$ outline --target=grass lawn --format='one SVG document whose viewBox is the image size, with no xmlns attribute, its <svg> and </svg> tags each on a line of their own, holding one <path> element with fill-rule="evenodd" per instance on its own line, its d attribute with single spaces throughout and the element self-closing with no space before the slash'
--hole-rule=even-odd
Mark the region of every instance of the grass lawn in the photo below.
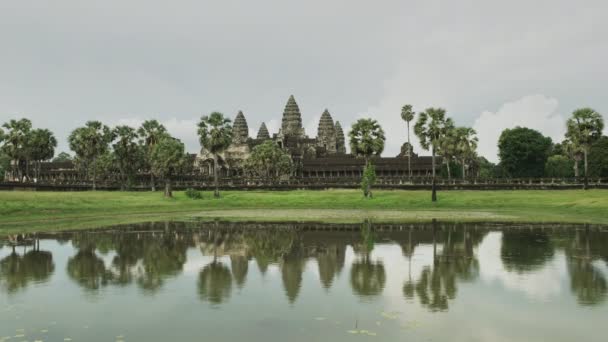
<svg viewBox="0 0 608 342">
<path fill-rule="evenodd" d="M 358 190 L 303 191 L 224 191 L 221 199 L 213 199 L 211 192 L 205 192 L 202 200 L 188 199 L 183 192 L 175 192 L 175 199 L 164 199 L 161 192 L 30 192 L 24 191 L 0 192 L 0 234 L 16 232 L 100 227 L 107 225 L 158 220 L 210 219 L 275 221 L 282 220 L 303 220 L 337 222 L 358 222 L 366 218 L 371 218 L 377 221 L 427 221 L 434 218 L 445 221 L 546 222 L 608 224 L 608 190 L 573 190 L 551 191 L 544 190 L 494 191 L 447 191 L 439 193 L 439 202 L 431 203 L 429 191 L 374 191 L 375 199 L 365 200 Z"/>
</svg>

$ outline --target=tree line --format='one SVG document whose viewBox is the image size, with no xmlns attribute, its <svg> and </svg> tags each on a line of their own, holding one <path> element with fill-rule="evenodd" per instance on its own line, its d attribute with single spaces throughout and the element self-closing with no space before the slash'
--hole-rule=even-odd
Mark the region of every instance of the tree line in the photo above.
<svg viewBox="0 0 608 342">
<path fill-rule="evenodd" d="M 582 172 L 586 188 L 589 176 L 608 176 L 608 137 L 602 135 L 604 124 L 601 114 L 589 107 L 575 110 L 566 123 L 566 134 L 562 142 L 556 143 L 536 130 L 520 127 L 503 130 L 498 145 L 500 161 L 496 166 L 477 154 L 478 139 L 474 128 L 456 125 L 443 108 L 432 108 L 416 113 L 411 105 L 404 105 L 399 114 L 407 126 L 405 152 L 410 167 L 413 150 L 410 138 L 411 123 L 422 148 L 432 155 L 432 200 L 436 200 L 436 179 L 438 174 L 450 180 L 454 177 L 510 178 L 544 177 L 580 177 Z M 184 143 L 169 134 L 164 126 L 155 120 L 147 120 L 138 129 L 123 125 L 111 128 L 98 121 L 90 121 L 72 131 L 68 138 L 69 145 L 74 157 L 64 152 L 57 155 L 52 161 L 72 161 L 76 167 L 91 182 L 94 190 L 99 182 L 111 176 L 118 178 L 122 189 L 130 189 L 137 174 L 149 173 L 151 189 L 156 190 L 157 180 L 164 183 L 165 196 L 171 196 L 172 181 L 176 176 L 192 171 L 193 160 L 185 151 Z M 39 176 L 42 162 L 53 158 L 57 144 L 56 138 L 50 130 L 33 128 L 29 119 L 7 121 L 0 129 L 0 175 L 9 169 L 20 181 L 33 181 Z M 364 118 L 354 123 L 349 133 L 349 143 L 352 155 L 365 159 L 361 188 L 365 197 L 372 197 L 372 187 L 376 179 L 373 157 L 382 155 L 386 139 L 384 131 L 376 119 Z M 232 121 L 222 113 L 214 112 L 200 118 L 197 132 L 202 149 L 211 155 L 214 163 L 214 196 L 219 198 L 219 158 L 232 143 Z M 252 149 L 251 155 L 242 166 L 248 174 L 272 180 L 291 175 L 294 166 L 288 153 L 272 141 L 266 141 Z M 437 157 L 441 157 L 441 165 L 436 164 Z"/>
</svg>

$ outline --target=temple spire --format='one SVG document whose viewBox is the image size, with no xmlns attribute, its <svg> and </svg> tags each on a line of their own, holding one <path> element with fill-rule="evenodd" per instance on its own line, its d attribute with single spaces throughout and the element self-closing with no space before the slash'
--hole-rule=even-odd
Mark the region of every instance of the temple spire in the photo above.
<svg viewBox="0 0 608 342">
<path fill-rule="evenodd" d="M 248 138 L 249 133 L 248 126 L 246 119 L 242 111 L 239 111 L 234 121 L 233 128 L 233 143 L 238 144 L 242 144 L 246 142 Z"/>
<path fill-rule="evenodd" d="M 283 113 L 281 131 L 283 135 L 302 136 L 304 135 L 304 130 L 302 126 L 302 120 L 300 110 L 298 104 L 297 104 L 293 95 L 291 95 L 288 100 Z"/>
<path fill-rule="evenodd" d="M 264 139 L 262 140 L 270 139 L 270 135 L 268 130 L 267 127 L 263 121 L 258 131 L 257 138 L 258 139 Z"/>
<path fill-rule="evenodd" d="M 339 121 L 336 121 L 334 126 L 335 128 L 336 137 L 336 141 L 337 153 L 341 154 L 345 154 L 346 153 L 345 140 L 345 136 L 343 130 Z"/>
<path fill-rule="evenodd" d="M 321 116 L 318 127 L 317 142 L 319 146 L 324 148 L 328 153 L 332 154 L 337 152 L 336 139 L 336 133 L 333 120 L 329 112 L 326 108 Z"/>
</svg>

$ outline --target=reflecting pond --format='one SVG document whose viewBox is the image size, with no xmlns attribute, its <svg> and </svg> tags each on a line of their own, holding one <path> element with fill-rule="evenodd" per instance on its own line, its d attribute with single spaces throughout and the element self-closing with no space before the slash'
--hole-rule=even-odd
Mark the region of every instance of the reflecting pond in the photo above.
<svg viewBox="0 0 608 342">
<path fill-rule="evenodd" d="M 608 310 L 608 232 L 598 228 L 554 226 L 518 226 L 429 224 L 425 225 L 378 225 L 367 222 L 359 225 L 224 223 L 166 223 L 132 225 L 99 230 L 17 236 L 0 239 L 0 341 L 15 341 L 238 341 L 351 341 L 356 340 L 411 341 L 606 341 Z"/>
</svg>

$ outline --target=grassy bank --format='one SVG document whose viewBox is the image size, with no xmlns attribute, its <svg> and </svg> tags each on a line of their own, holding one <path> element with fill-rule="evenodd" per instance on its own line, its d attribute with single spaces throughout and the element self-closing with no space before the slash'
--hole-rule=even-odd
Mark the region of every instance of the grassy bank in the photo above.
<svg viewBox="0 0 608 342">
<path fill-rule="evenodd" d="M 375 199 L 367 200 L 356 190 L 329 190 L 325 191 L 291 191 L 285 192 L 253 191 L 249 192 L 233 191 L 222 192 L 222 199 L 213 199 L 211 193 L 205 193 L 203 199 L 193 201 L 179 191 L 173 199 L 164 199 L 160 193 L 142 192 L 0 192 L 0 233 L 22 231 L 87 228 L 115 224 L 156 220 L 201 218 L 206 219 L 263 220 L 306 220 L 340 222 L 359 221 L 365 218 L 372 218 L 379 221 L 426 221 L 434 218 L 449 221 L 552 222 L 608 224 L 608 190 L 530 191 L 448 191 L 440 193 L 438 203 L 431 203 L 429 191 L 375 191 Z"/>
</svg>

